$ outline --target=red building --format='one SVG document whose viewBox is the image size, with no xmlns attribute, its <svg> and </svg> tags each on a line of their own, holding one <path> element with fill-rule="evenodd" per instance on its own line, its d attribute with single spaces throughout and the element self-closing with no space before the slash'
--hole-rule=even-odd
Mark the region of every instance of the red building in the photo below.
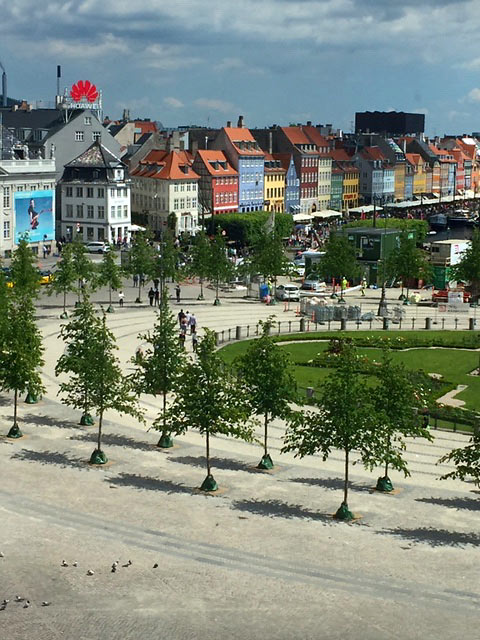
<svg viewBox="0 0 480 640">
<path fill-rule="evenodd" d="M 215 150 L 198 150 L 193 163 L 193 170 L 200 176 L 199 185 L 199 198 L 200 212 L 207 214 L 218 214 L 238 211 L 238 173 L 229 163 L 223 151 Z"/>
</svg>

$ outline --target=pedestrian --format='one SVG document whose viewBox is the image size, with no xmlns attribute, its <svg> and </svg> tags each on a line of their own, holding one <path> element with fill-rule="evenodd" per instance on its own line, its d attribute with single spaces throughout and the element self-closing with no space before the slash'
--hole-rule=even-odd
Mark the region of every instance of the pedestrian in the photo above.
<svg viewBox="0 0 480 640">
<path fill-rule="evenodd" d="M 181 289 L 179 284 L 177 283 L 176 287 L 175 288 L 176 298 L 176 302 L 179 303 L 180 303 L 181 299 Z"/>
<path fill-rule="evenodd" d="M 185 313 L 184 315 L 183 309 L 181 309 L 177 316 L 179 324 L 179 326 L 181 326 L 183 318 L 185 318 Z"/>
<path fill-rule="evenodd" d="M 194 353 L 196 353 L 197 352 L 198 342 L 197 334 L 194 332 L 192 335 L 192 348 Z"/>
<path fill-rule="evenodd" d="M 362 297 L 365 297 L 365 293 L 367 285 L 367 282 L 365 276 L 362 278 L 361 285 L 361 293 Z"/>
<path fill-rule="evenodd" d="M 159 288 L 159 280 L 160 279 L 156 278 L 153 280 L 154 288 L 157 289 Z"/>
<path fill-rule="evenodd" d="M 124 303 L 124 294 L 123 290 L 118 291 L 119 305 L 121 307 L 123 307 Z"/>
<path fill-rule="evenodd" d="M 191 325 L 189 325 L 190 317 L 190 313 L 187 309 L 185 316 L 186 316 L 186 321 L 187 327 Z"/>
<path fill-rule="evenodd" d="M 190 327 L 190 334 L 192 335 L 196 334 L 196 329 L 197 321 L 194 313 L 192 311 L 192 315 L 191 313 L 188 323 Z"/>
<path fill-rule="evenodd" d="M 150 306 L 153 306 L 153 303 L 155 295 L 153 288 L 150 288 L 149 292 L 148 293 L 148 297 L 150 302 Z"/>
<path fill-rule="evenodd" d="M 184 333 L 181 331 L 180 330 L 179 337 L 179 341 L 182 346 L 185 347 L 185 333 Z"/>
<path fill-rule="evenodd" d="M 145 286 L 145 275 L 143 274 L 139 274 L 140 284 L 141 286 Z"/>
<path fill-rule="evenodd" d="M 159 307 L 159 298 L 160 296 L 159 289 L 157 288 L 154 289 L 154 294 L 155 306 Z"/>
<path fill-rule="evenodd" d="M 187 321 L 185 315 L 181 320 L 180 329 L 184 334 L 185 336 L 187 332 Z"/>
<path fill-rule="evenodd" d="M 138 287 L 139 279 L 139 278 L 138 274 L 134 274 L 133 277 L 133 287 Z"/>
<path fill-rule="evenodd" d="M 43 259 L 47 259 L 46 258 L 48 255 L 48 248 L 46 244 L 44 244 L 43 247 Z"/>
</svg>

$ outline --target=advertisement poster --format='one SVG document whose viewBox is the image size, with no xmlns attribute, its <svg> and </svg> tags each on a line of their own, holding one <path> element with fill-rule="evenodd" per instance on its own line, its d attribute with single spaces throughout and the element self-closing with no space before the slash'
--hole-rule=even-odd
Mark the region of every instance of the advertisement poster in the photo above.
<svg viewBox="0 0 480 640">
<path fill-rule="evenodd" d="M 19 239 L 23 234 L 28 233 L 28 242 L 37 243 L 53 240 L 55 236 L 54 195 L 54 190 L 40 190 L 32 191 L 16 192 L 14 196 L 15 220 L 15 242 L 18 243 Z"/>
</svg>

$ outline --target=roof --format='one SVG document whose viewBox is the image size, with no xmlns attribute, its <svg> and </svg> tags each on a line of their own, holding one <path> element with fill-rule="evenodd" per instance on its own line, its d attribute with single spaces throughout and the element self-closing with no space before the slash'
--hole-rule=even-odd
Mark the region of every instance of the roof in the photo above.
<svg viewBox="0 0 480 640">
<path fill-rule="evenodd" d="M 285 169 L 280 159 L 274 157 L 273 154 L 265 153 L 265 162 L 264 169 L 265 173 L 270 174 L 284 174 L 289 168 Z"/>
<path fill-rule="evenodd" d="M 291 144 L 299 148 L 302 153 L 313 153 L 318 154 L 318 151 L 314 142 L 307 136 L 302 127 L 296 126 L 291 127 L 282 127 L 281 129 Z M 309 150 L 301 149 L 301 146 L 312 145 L 316 148 Z"/>
<path fill-rule="evenodd" d="M 386 157 L 378 146 L 373 146 L 371 147 L 365 147 L 360 153 L 365 159 L 369 160 L 386 161 L 387 159 Z"/>
<path fill-rule="evenodd" d="M 405 156 L 408 162 L 413 165 L 419 165 L 421 161 L 421 158 L 420 154 L 414 153 L 406 153 Z"/>
<path fill-rule="evenodd" d="M 40 109 L 22 110 L 2 110 L 2 124 L 8 128 L 13 128 L 20 129 L 24 128 L 35 129 L 50 129 L 58 124 L 64 124 L 62 112 L 56 109 Z"/>
<path fill-rule="evenodd" d="M 224 127 L 223 130 L 230 141 L 240 155 L 264 156 L 264 153 L 248 128 L 242 127 Z"/>
<path fill-rule="evenodd" d="M 329 142 L 326 137 L 321 134 L 316 127 L 312 126 L 302 126 L 303 131 L 308 137 L 317 147 L 329 149 Z"/>
<path fill-rule="evenodd" d="M 87 149 L 73 160 L 65 165 L 67 167 L 74 167 L 79 168 L 83 167 L 94 168 L 112 168 L 112 166 L 124 165 L 124 163 L 107 149 L 98 141 L 96 141 Z"/>
<path fill-rule="evenodd" d="M 220 150 L 198 150 L 195 158 L 199 157 L 202 162 L 210 174 L 210 175 L 215 176 L 238 175 L 238 173 L 229 163 L 224 153 Z"/>
<path fill-rule="evenodd" d="M 192 157 L 190 153 L 185 151 L 174 151 L 152 150 L 139 164 L 131 173 L 130 175 L 138 177 L 146 177 L 158 179 L 175 180 L 189 179 L 192 180 L 199 179 L 199 175 L 192 169 Z"/>
<path fill-rule="evenodd" d="M 271 156 L 277 160 L 279 160 L 284 170 L 288 172 L 289 169 L 292 161 L 292 155 L 289 153 L 275 153 Z M 293 162 L 293 166 L 295 169 L 295 165 Z"/>
<path fill-rule="evenodd" d="M 346 149 L 334 149 L 330 150 L 329 154 L 332 159 L 337 162 L 350 162 L 352 161 L 352 157 L 348 155 L 348 153 L 344 150 Z"/>
</svg>

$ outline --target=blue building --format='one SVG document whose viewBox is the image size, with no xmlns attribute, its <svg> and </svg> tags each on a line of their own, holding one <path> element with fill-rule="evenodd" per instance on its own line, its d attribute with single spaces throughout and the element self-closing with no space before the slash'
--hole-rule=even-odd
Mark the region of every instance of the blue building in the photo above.
<svg viewBox="0 0 480 640">
<path fill-rule="evenodd" d="M 296 168 L 293 154 L 285 153 L 277 153 L 272 154 L 275 159 L 280 161 L 282 166 L 286 173 L 285 178 L 285 211 L 288 213 L 296 213 L 300 211 L 300 180 Z"/>
</svg>

